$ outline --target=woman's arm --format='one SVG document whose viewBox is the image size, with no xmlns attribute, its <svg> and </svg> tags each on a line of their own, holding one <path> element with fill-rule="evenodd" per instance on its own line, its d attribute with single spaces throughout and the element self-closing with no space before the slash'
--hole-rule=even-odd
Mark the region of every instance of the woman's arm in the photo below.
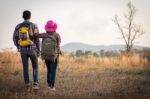
<svg viewBox="0 0 150 99">
<path fill-rule="evenodd" d="M 34 35 L 38 38 L 44 38 L 45 33 L 38 33 L 40 34 L 36 34 Z"/>
<path fill-rule="evenodd" d="M 57 36 L 56 38 L 59 50 L 60 52 L 60 48 L 61 38 L 58 32 L 57 34 L 56 32 Z"/>
</svg>

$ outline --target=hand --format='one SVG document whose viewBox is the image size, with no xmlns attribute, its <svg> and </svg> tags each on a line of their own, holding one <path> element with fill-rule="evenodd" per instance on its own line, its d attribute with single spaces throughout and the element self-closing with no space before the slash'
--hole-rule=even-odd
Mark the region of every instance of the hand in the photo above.
<svg viewBox="0 0 150 99">
<path fill-rule="evenodd" d="M 38 37 L 38 33 L 34 33 L 34 36 L 37 37 Z"/>
<path fill-rule="evenodd" d="M 60 50 L 59 49 L 59 54 L 62 55 L 62 51 Z"/>
<path fill-rule="evenodd" d="M 37 51 L 37 57 L 41 56 L 40 55 L 40 51 Z"/>
<path fill-rule="evenodd" d="M 19 49 L 18 47 L 17 52 L 20 52 L 20 48 Z"/>
</svg>

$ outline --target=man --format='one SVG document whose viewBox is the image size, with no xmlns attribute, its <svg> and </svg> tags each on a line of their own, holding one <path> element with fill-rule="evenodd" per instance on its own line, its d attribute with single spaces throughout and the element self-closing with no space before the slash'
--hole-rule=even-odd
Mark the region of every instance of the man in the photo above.
<svg viewBox="0 0 150 99">
<path fill-rule="evenodd" d="M 21 55 L 23 66 L 23 71 L 24 81 L 27 88 L 31 87 L 30 86 L 29 77 L 29 66 L 28 61 L 30 57 L 30 59 L 32 64 L 33 72 L 33 82 L 34 80 L 33 87 L 35 89 L 39 89 L 38 84 L 38 61 L 37 57 L 39 54 L 40 50 L 39 45 L 40 42 L 39 39 L 34 35 L 39 33 L 37 25 L 31 22 L 30 21 L 31 16 L 31 12 L 27 10 L 26 9 L 23 13 L 23 17 L 24 21 L 16 26 L 15 30 L 13 34 L 13 39 L 14 43 Z"/>
</svg>

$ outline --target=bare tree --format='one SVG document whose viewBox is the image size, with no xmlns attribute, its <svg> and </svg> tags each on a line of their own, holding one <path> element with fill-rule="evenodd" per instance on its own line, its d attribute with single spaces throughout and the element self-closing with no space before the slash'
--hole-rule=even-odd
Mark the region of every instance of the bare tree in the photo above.
<svg viewBox="0 0 150 99">
<path fill-rule="evenodd" d="M 124 41 L 126 45 L 126 52 L 129 53 L 130 53 L 132 49 L 135 42 L 134 41 L 145 33 L 141 27 L 141 26 L 136 24 L 135 22 L 134 24 L 134 19 L 136 14 L 136 10 L 137 11 L 134 5 L 133 6 L 131 2 L 130 2 L 128 3 L 127 4 L 128 12 L 125 14 L 123 18 L 124 18 L 124 24 L 125 25 L 121 24 L 121 20 L 119 19 L 117 15 L 115 17 L 113 21 L 114 21 L 114 22 L 117 26 L 122 36 L 122 38 Z"/>
</svg>

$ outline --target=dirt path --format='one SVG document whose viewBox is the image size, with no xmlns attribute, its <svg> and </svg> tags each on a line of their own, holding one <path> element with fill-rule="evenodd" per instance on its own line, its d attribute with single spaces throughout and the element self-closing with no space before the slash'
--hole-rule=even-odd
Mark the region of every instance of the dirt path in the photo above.
<svg viewBox="0 0 150 99">
<path fill-rule="evenodd" d="M 40 72 L 40 89 L 36 92 L 32 90 L 32 87 L 30 90 L 26 90 L 23 84 L 22 76 L 22 72 L 20 70 L 16 73 L 12 73 L 0 72 L 0 99 L 150 99 L 150 73 L 141 71 L 137 72 L 129 71 L 114 70 L 108 69 L 101 69 L 97 70 L 91 70 L 83 72 L 79 72 L 75 73 L 67 71 L 66 72 L 62 72 L 58 71 L 56 85 L 57 91 L 54 93 L 47 90 L 46 78 L 45 77 L 45 72 Z"/>
</svg>

